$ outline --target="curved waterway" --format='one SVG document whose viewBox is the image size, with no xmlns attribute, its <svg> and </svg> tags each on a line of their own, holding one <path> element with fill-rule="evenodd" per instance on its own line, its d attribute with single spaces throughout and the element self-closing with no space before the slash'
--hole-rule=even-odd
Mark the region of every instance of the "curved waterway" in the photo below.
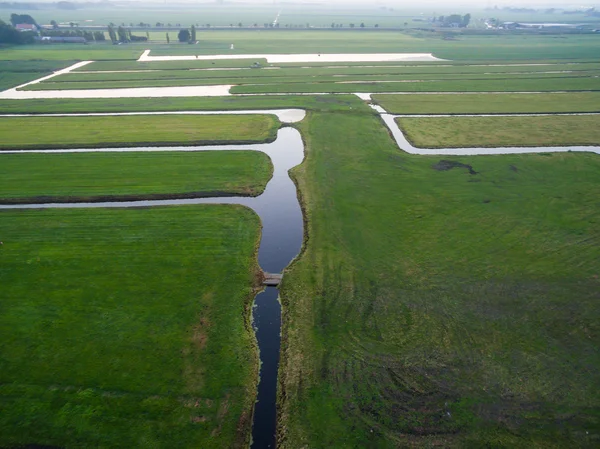
<svg viewBox="0 0 600 449">
<path fill-rule="evenodd" d="M 239 204 L 252 208 L 259 216 L 262 222 L 262 233 L 258 256 L 259 263 L 264 272 L 279 273 L 299 254 L 303 238 L 303 219 L 295 185 L 289 176 L 288 171 L 302 162 L 304 155 L 304 146 L 299 132 L 295 129 L 287 127 L 279 130 L 277 138 L 273 143 L 249 145 L 227 145 L 196 147 L 111 148 L 106 150 L 112 152 L 160 151 L 204 151 L 239 150 L 262 151 L 271 158 L 274 168 L 273 176 L 260 196 L 254 197 L 227 197 L 120 202 L 78 203 L 55 203 L 16 205 L 0 205 L 0 209 L 79 208 L 118 208 L 204 204 Z M 278 290 L 274 287 L 268 287 L 256 296 L 253 311 L 253 320 L 260 353 L 261 367 L 252 433 L 253 439 L 252 447 L 256 449 L 275 447 L 277 376 L 279 360 L 281 323 L 281 308 L 278 298 Z M 46 150 L 53 153 L 103 151 L 100 149 L 87 150 Z M 37 149 L 20 153 L 43 152 Z"/>
</svg>

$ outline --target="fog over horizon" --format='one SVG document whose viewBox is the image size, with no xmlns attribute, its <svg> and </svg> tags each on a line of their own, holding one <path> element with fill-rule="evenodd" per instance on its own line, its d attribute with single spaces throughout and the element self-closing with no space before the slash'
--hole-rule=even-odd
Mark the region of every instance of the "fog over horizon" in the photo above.
<svg viewBox="0 0 600 449">
<path fill-rule="evenodd" d="M 422 0 L 416 5 L 407 5 L 404 1 L 394 0 L 377 0 L 373 2 L 366 2 L 362 0 L 242 0 L 225 0 L 221 2 L 213 0 L 93 0 L 67 0 L 73 3 L 99 3 L 103 1 L 116 4 L 129 4 L 134 3 L 142 5 L 147 4 L 154 6 L 159 5 L 184 5 L 188 4 L 196 6 L 218 5 L 251 4 L 262 5 L 299 6 L 304 5 L 308 6 L 341 8 L 346 7 L 357 8 L 375 8 L 384 6 L 413 11 L 424 7 L 428 8 L 435 7 L 443 8 L 460 7 L 476 7 L 480 9 L 490 7 L 520 7 L 543 8 L 547 7 L 577 9 L 584 9 L 594 7 L 600 7 L 600 1 L 585 1 L 581 2 L 560 0 L 484 0 Z M 39 0 L 25 1 L 17 1 L 13 3 L 55 3 L 59 0 Z"/>
</svg>

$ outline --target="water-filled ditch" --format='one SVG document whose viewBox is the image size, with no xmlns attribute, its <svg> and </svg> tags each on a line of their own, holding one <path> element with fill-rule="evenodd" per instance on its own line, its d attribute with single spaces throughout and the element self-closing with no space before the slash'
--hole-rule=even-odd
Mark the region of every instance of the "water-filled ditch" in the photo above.
<svg viewBox="0 0 600 449">
<path fill-rule="evenodd" d="M 252 208 L 259 216 L 262 222 L 262 233 L 258 256 L 260 266 L 265 272 L 280 273 L 295 258 L 301 248 L 303 236 L 303 219 L 295 185 L 289 176 L 288 171 L 302 162 L 304 155 L 304 146 L 299 132 L 292 128 L 281 128 L 274 143 L 249 145 L 228 145 L 197 147 L 110 148 L 110 152 L 153 151 L 198 151 L 241 150 L 262 151 L 271 158 L 274 168 L 273 176 L 260 196 L 254 197 L 229 197 L 117 202 L 77 203 L 53 203 L 18 205 L 0 205 L 0 209 L 79 208 L 165 206 L 195 204 L 240 204 Z M 253 434 L 253 448 L 275 447 L 277 378 L 280 344 L 281 320 L 281 308 L 278 299 L 278 290 L 274 287 L 268 287 L 256 296 L 253 311 L 253 320 L 260 353 L 261 367 L 257 399 L 254 413 Z M 59 149 L 46 152 L 60 152 Z M 91 151 L 102 151 L 100 148 Z M 71 152 L 79 150 L 67 150 Z"/>
</svg>

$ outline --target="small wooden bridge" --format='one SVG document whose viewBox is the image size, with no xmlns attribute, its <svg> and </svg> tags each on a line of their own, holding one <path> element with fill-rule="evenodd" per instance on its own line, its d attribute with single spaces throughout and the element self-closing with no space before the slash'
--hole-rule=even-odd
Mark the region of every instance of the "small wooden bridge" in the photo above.
<svg viewBox="0 0 600 449">
<path fill-rule="evenodd" d="M 283 275 L 278 273 L 270 273 L 264 272 L 263 275 L 264 273 L 263 285 L 268 286 L 275 286 L 275 287 L 279 285 L 282 279 Z"/>
</svg>

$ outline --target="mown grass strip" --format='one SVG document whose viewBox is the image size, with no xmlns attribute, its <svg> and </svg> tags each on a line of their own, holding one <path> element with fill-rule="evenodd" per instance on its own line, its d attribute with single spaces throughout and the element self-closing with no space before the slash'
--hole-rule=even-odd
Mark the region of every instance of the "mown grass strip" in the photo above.
<svg viewBox="0 0 600 449">
<path fill-rule="evenodd" d="M 67 201 L 72 202 L 112 200 L 122 200 L 218 196 L 227 195 L 258 195 L 263 191 L 272 174 L 272 165 L 265 153 L 236 151 L 230 152 L 108 153 L 44 154 L 6 154 L 0 156 L 0 203 L 48 202 Z"/>
<path fill-rule="evenodd" d="M 182 144 L 187 145 L 228 142 L 233 143 L 262 142 L 274 140 L 280 122 L 274 115 L 249 115 L 178 116 L 174 115 L 128 116 L 60 117 L 0 117 L 0 133 L 3 137 L 0 149 L 55 148 L 65 148 L 115 146 L 153 146 Z M 33 131 L 25 133 L 24 128 Z"/>
<path fill-rule="evenodd" d="M 467 114 L 490 113 L 539 113 L 600 112 L 600 92 L 588 92 L 586 93 L 558 93 L 536 94 L 502 94 L 494 95 L 490 94 L 448 95 L 393 95 L 379 94 L 372 97 L 374 101 L 392 114 Z"/>
<path fill-rule="evenodd" d="M 40 444 L 62 447 L 242 447 L 248 442 L 257 373 L 257 362 L 250 322 L 250 307 L 253 297 L 260 224 L 258 217 L 249 209 L 237 206 L 184 206 L 176 208 L 0 211 L 1 294 L 0 327 L 0 445 L 7 447 Z"/>
<path fill-rule="evenodd" d="M 592 154 L 553 154 L 447 158 L 414 156 L 400 152 L 377 117 L 314 113 L 301 123 L 307 154 L 304 164 L 295 170 L 307 214 L 308 240 L 304 253 L 286 273 L 282 293 L 284 320 L 279 447 L 516 447 L 564 447 L 593 446 L 600 436 L 598 374 L 594 368 L 600 364 L 596 343 L 599 334 L 600 210 L 596 205 L 600 192 L 600 157 Z"/>
<path fill-rule="evenodd" d="M 417 147 L 428 148 L 473 147 L 530 146 L 563 146 L 586 145 L 600 145 L 600 116 L 590 116 L 480 117 L 396 118 L 397 122 L 407 137 Z"/>
</svg>

